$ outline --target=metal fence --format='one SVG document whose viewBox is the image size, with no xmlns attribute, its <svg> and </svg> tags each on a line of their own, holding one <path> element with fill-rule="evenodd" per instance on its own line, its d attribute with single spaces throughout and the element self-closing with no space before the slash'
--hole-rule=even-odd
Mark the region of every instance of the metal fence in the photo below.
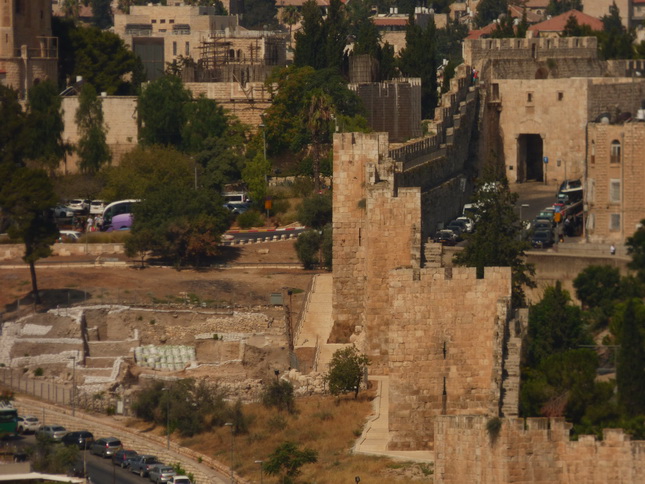
<svg viewBox="0 0 645 484">
<path fill-rule="evenodd" d="M 0 382 L 4 388 L 8 389 L 15 393 L 20 393 L 32 396 L 47 402 L 72 408 L 77 408 L 100 413 L 116 413 L 126 415 L 130 415 L 130 400 L 111 393 L 101 392 L 90 394 L 81 391 L 72 384 L 64 384 L 43 378 L 34 377 L 26 375 L 23 370 L 6 368 L 0 368 Z"/>
</svg>

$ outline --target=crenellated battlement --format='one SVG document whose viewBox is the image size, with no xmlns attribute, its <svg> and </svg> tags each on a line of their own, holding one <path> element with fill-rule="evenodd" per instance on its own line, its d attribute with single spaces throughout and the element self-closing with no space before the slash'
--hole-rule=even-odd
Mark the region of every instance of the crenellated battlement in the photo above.
<svg viewBox="0 0 645 484">
<path fill-rule="evenodd" d="M 454 484 L 468 482 L 476 482 L 480 484 L 503 484 L 510 482 L 521 484 L 546 483 L 571 484 L 585 482 L 601 483 L 610 482 L 630 483 L 645 482 L 645 441 L 633 441 L 622 429 L 603 429 L 602 440 L 593 435 L 580 435 L 577 441 L 571 440 L 570 433 L 572 426 L 562 418 L 513 418 L 501 419 L 499 430 L 489 430 L 491 417 L 480 415 L 446 415 L 435 418 L 435 482 L 439 484 Z"/>
</svg>

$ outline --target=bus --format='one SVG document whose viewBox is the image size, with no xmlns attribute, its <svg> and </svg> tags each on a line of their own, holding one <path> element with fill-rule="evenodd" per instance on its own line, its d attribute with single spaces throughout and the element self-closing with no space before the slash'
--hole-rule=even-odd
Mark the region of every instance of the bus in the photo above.
<svg viewBox="0 0 645 484">
<path fill-rule="evenodd" d="M 14 436 L 18 435 L 17 425 L 18 427 L 18 414 L 17 409 L 13 406 L 11 402 L 4 401 L 0 401 L 0 437 L 3 438 L 7 436 Z"/>
<path fill-rule="evenodd" d="M 102 221 L 102 225 L 101 230 L 105 230 L 111 226 L 112 218 L 117 215 L 126 214 L 132 214 L 133 205 L 141 201 L 137 199 L 129 199 L 127 200 L 122 200 L 113 202 L 106 206 L 103 212 Z"/>
</svg>

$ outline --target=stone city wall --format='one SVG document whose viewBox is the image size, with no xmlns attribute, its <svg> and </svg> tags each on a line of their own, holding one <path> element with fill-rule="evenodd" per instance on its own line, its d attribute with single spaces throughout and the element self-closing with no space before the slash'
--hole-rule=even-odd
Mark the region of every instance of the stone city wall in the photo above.
<svg viewBox="0 0 645 484">
<path fill-rule="evenodd" d="M 460 484 L 470 482 L 481 484 L 575 484 L 579 483 L 600 484 L 610 483 L 623 484 L 635 484 L 645 481 L 645 441 L 632 441 L 621 430 L 605 428 L 601 442 L 593 436 L 580 436 L 577 442 L 569 438 L 571 425 L 560 419 L 533 418 L 524 420 L 518 418 L 502 419 L 500 431 L 486 430 L 490 417 L 472 416 L 440 416 L 435 419 L 435 484 Z"/>
<path fill-rule="evenodd" d="M 613 79 L 595 79 L 591 80 L 588 87 L 587 110 L 587 117 L 588 121 L 593 122 L 601 113 L 611 113 L 610 119 L 613 123 L 617 114 L 627 112 L 631 112 L 633 117 L 635 117 L 638 109 L 640 109 L 642 100 L 645 100 L 645 80 L 641 78 L 639 79 L 623 78 Z"/>
<path fill-rule="evenodd" d="M 349 84 L 348 87 L 360 97 L 366 109 L 368 122 L 373 131 L 380 132 L 389 132 L 390 142 L 404 142 L 412 138 L 418 138 L 421 134 L 421 82 L 419 78 L 410 79 L 395 79 L 391 81 L 379 82 L 365 82 Z"/>
<path fill-rule="evenodd" d="M 484 279 L 477 279 L 475 268 L 424 268 L 419 270 L 409 269 L 396 269 L 389 274 L 389 307 L 384 319 L 388 322 L 390 386 L 389 421 L 392 436 L 388 448 L 396 450 L 416 450 L 433 448 L 434 418 L 447 414 L 474 414 L 497 415 L 502 381 L 502 348 L 511 288 L 511 273 L 509 268 L 487 268 Z"/>
<path fill-rule="evenodd" d="M 123 244 L 112 243 L 98 244 L 91 244 L 57 243 L 52 246 L 53 251 L 52 256 L 73 256 L 88 255 L 95 256 L 115 254 L 124 254 L 124 249 Z M 8 261 L 21 258 L 24 254 L 24 245 L 20 244 L 4 244 L 0 246 L 0 261 Z"/>
</svg>

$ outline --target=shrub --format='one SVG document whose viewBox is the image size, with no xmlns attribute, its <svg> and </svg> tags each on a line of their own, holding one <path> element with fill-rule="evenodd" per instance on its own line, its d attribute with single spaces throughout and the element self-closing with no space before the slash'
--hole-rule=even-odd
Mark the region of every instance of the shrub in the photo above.
<svg viewBox="0 0 645 484">
<path fill-rule="evenodd" d="M 337 397 L 340 393 L 354 392 L 354 398 L 358 396 L 361 381 L 368 365 L 370 364 L 369 358 L 365 355 L 360 353 L 354 345 L 338 350 L 333 354 L 329 367 L 329 371 L 326 377 L 329 387 L 330 392 Z"/>
<path fill-rule="evenodd" d="M 486 425 L 486 429 L 492 442 L 495 442 L 497 439 L 501 430 L 502 424 L 502 420 L 497 417 L 493 417 L 487 421 Z"/>
<path fill-rule="evenodd" d="M 235 435 L 245 434 L 248 433 L 248 420 L 244 414 L 242 407 L 242 403 L 240 399 L 238 399 L 235 404 L 232 410 L 231 420 L 233 425 L 232 430 Z"/>
<path fill-rule="evenodd" d="M 34 372 L 34 376 L 39 377 L 43 376 L 44 372 L 43 368 L 39 367 L 37 368 L 36 368 Z"/>
<path fill-rule="evenodd" d="M 274 381 L 265 387 L 262 397 L 262 403 L 267 407 L 275 407 L 280 411 L 284 410 L 290 413 L 295 413 L 295 401 L 293 385 L 289 382 L 284 380 L 279 381 Z"/>
<path fill-rule="evenodd" d="M 255 227 L 264 226 L 264 220 L 262 216 L 258 211 L 254 210 L 250 210 L 239 215 L 237 221 L 239 226 L 244 229 Z"/>
<path fill-rule="evenodd" d="M 321 245 L 321 236 L 317 230 L 307 230 L 299 235 L 295 243 L 295 248 L 299 259 L 305 270 L 313 269 L 319 262 L 319 252 Z"/>
</svg>

